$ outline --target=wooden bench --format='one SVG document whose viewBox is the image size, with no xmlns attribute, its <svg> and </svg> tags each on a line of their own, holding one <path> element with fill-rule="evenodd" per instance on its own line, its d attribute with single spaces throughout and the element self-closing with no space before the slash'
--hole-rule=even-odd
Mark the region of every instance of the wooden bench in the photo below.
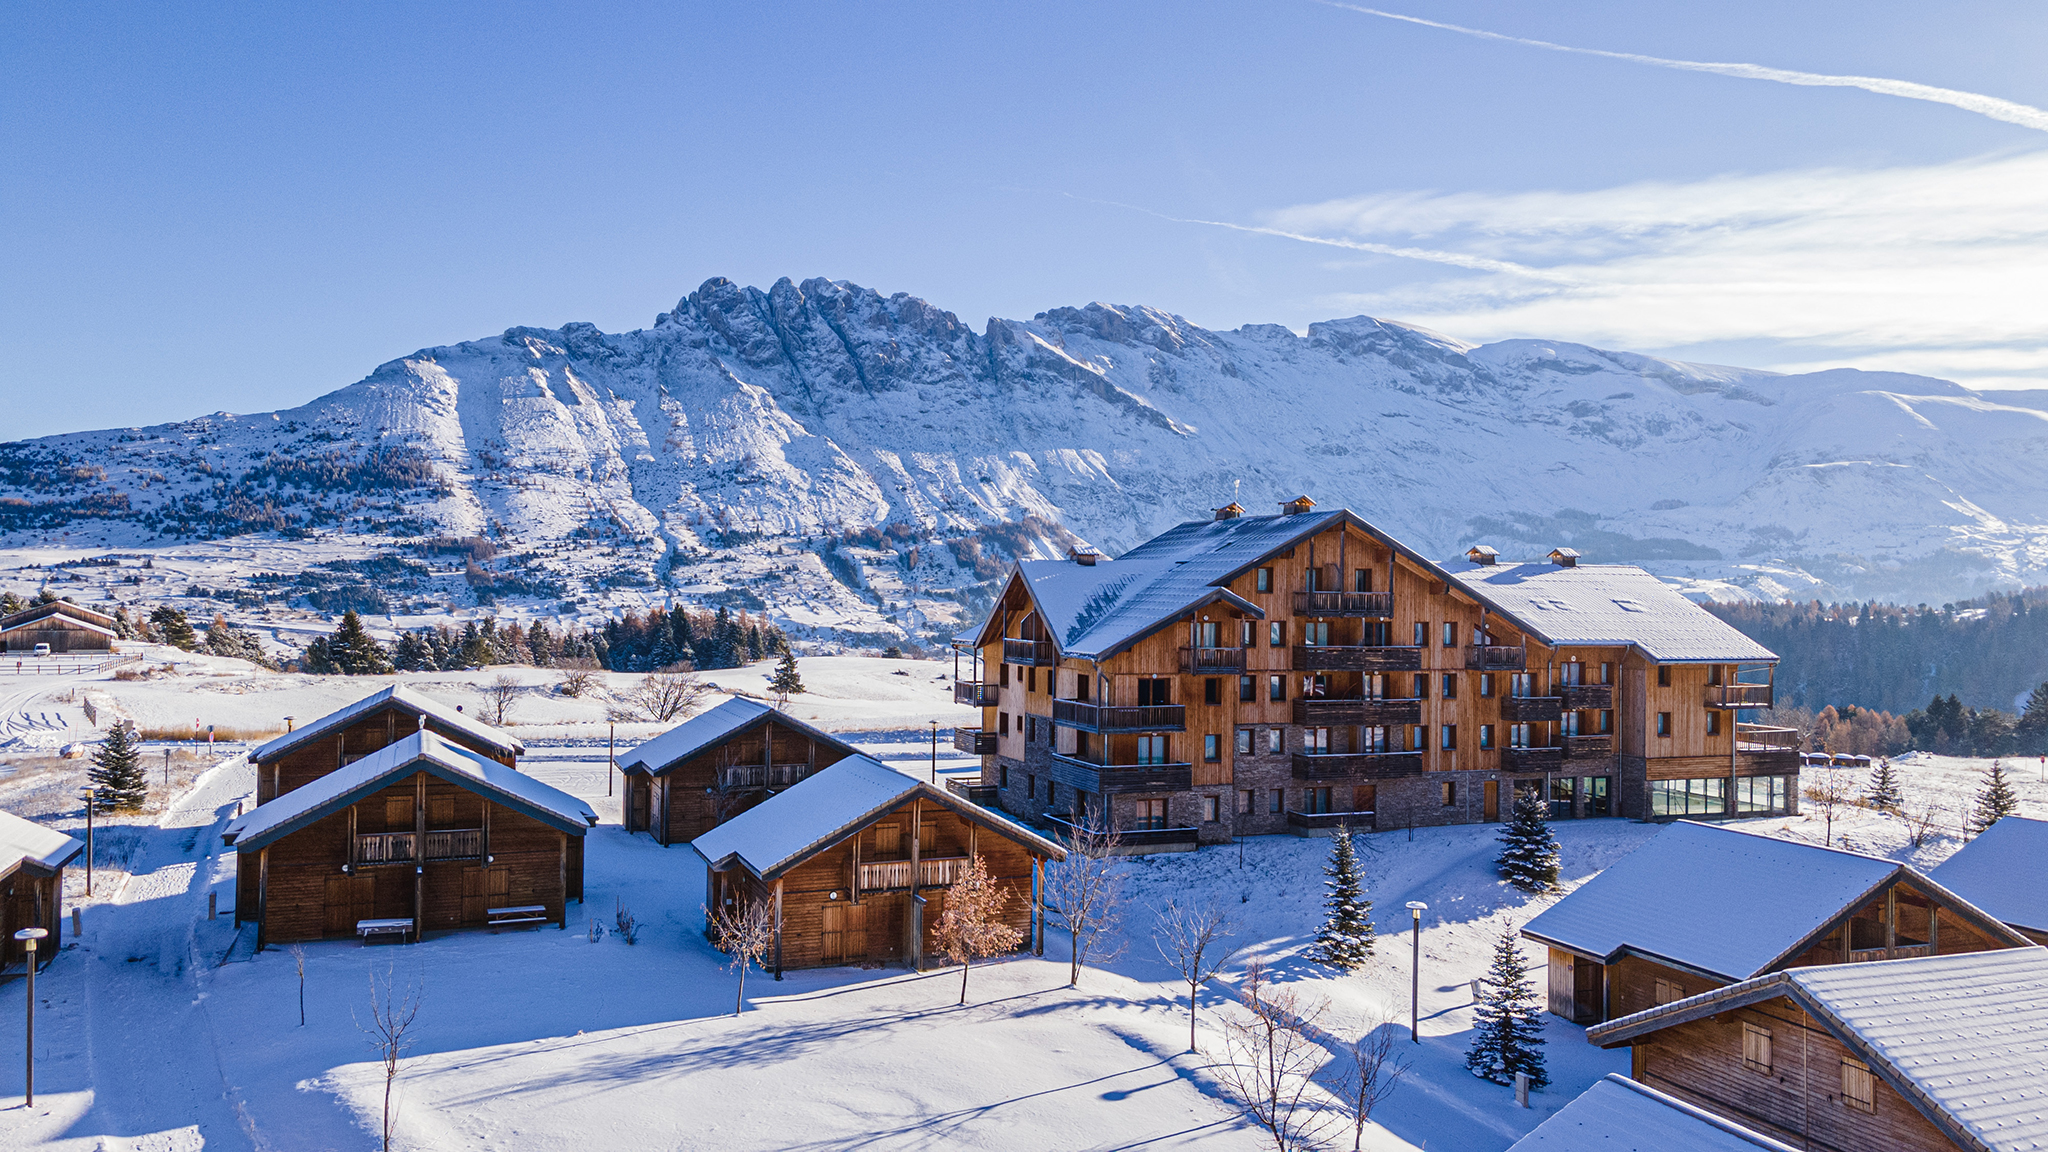
<svg viewBox="0 0 2048 1152">
<path fill-rule="evenodd" d="M 492 908 L 487 910 L 487 926 L 493 928 L 532 923 L 545 923 L 548 919 L 545 906 L 517 906 L 513 907 Z"/>
<path fill-rule="evenodd" d="M 410 918 L 360 919 L 356 925 L 356 933 L 366 943 L 376 936 L 398 936 L 402 941 L 414 933 L 414 920 Z"/>
</svg>

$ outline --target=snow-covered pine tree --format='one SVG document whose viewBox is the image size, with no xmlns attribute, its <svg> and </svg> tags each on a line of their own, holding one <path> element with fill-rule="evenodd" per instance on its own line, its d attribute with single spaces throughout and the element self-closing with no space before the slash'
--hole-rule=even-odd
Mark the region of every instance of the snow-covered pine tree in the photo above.
<svg viewBox="0 0 2048 1152">
<path fill-rule="evenodd" d="M 393 669 L 385 650 L 367 633 L 354 609 L 347 609 L 334 633 L 328 638 L 327 655 L 339 672 L 346 675 L 363 675 L 388 673 Z"/>
<path fill-rule="evenodd" d="M 109 730 L 104 742 L 94 757 L 94 765 L 87 773 L 96 790 L 94 804 L 98 810 L 139 809 L 147 797 L 146 776 L 141 764 L 140 753 L 124 722 L 116 722 Z"/>
<path fill-rule="evenodd" d="M 1903 806 L 1903 797 L 1896 769 L 1892 766 L 1888 757 L 1880 757 L 1873 772 L 1866 798 L 1871 806 L 1880 810 L 1895 812 Z"/>
<path fill-rule="evenodd" d="M 1532 1087 L 1541 1087 L 1549 1083 L 1543 1051 L 1542 1010 L 1534 983 L 1530 980 L 1515 932 L 1509 928 L 1499 937 L 1481 1001 L 1475 1010 L 1477 1020 L 1466 1063 L 1475 1076 L 1505 1085 L 1513 1083 L 1516 1072 L 1527 1073 Z"/>
<path fill-rule="evenodd" d="M 1348 829 L 1340 825 L 1333 836 L 1330 859 L 1324 870 L 1326 877 L 1325 917 L 1314 943 L 1305 955 L 1314 962 L 1347 971 L 1354 970 L 1364 965 L 1372 955 L 1375 938 L 1371 901 L 1364 895 L 1364 879 L 1354 844 Z"/>
<path fill-rule="evenodd" d="M 150 621 L 155 627 L 163 642 L 187 651 L 192 651 L 198 647 L 199 641 L 184 612 L 168 605 L 157 607 L 150 615 Z"/>
<path fill-rule="evenodd" d="M 2019 802 L 2011 783 L 2007 777 L 2001 760 L 1994 760 L 1986 773 L 1984 785 L 1977 796 L 1975 807 L 1970 816 L 1967 829 L 1972 836 L 1980 834 L 2004 817 L 2017 814 Z"/>
<path fill-rule="evenodd" d="M 1499 873 L 1517 887 L 1530 892 L 1550 891 L 1557 886 L 1560 866 L 1559 845 L 1548 825 L 1546 805 L 1535 791 L 1519 793 L 1513 803 L 1510 819 L 1497 838 L 1503 847 L 1496 862 Z"/>
<path fill-rule="evenodd" d="M 786 696 L 804 693 L 806 688 L 801 679 L 794 654 L 785 649 L 772 677 L 769 686 L 780 700 L 786 700 Z"/>
</svg>

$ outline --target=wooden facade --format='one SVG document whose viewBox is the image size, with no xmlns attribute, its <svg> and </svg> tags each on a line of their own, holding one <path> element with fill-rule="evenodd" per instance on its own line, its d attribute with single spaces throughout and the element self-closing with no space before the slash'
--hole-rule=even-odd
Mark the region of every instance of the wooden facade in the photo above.
<svg viewBox="0 0 2048 1152">
<path fill-rule="evenodd" d="M 629 832 L 646 832 L 663 845 L 691 840 L 856 751 L 852 746 L 774 709 L 762 709 L 762 715 L 666 763 L 649 764 L 630 755 L 621 759 L 624 828 Z M 658 741 L 651 741 L 642 748 L 656 747 Z"/>
<path fill-rule="evenodd" d="M 85 846 L 75 839 L 6 813 L 0 813 L 0 972 L 25 971 L 26 951 L 23 943 L 14 939 L 14 932 L 31 927 L 42 927 L 48 935 L 37 944 L 38 969 L 53 961 L 62 947 L 64 871 Z"/>
<path fill-rule="evenodd" d="M 115 639 L 114 618 L 61 600 L 0 618 L 0 649 L 13 656 L 33 653 L 38 645 L 47 644 L 52 655 L 75 653 L 106 653 L 111 651 Z"/>
<path fill-rule="evenodd" d="M 263 745 L 249 756 L 257 777 L 256 801 L 259 806 L 423 730 L 510 767 L 516 767 L 520 742 L 474 720 L 403 689 L 388 689 L 359 704 L 360 714 L 332 724 L 325 718 Z"/>
</svg>

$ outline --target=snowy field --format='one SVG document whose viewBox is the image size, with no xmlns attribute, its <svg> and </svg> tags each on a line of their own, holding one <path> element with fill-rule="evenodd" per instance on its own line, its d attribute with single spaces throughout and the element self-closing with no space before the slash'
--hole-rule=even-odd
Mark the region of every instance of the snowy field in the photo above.
<svg viewBox="0 0 2048 1152">
<path fill-rule="evenodd" d="M 572 929 L 452 934 L 407 947 L 306 946 L 306 1025 L 299 1026 L 297 969 L 287 951 L 251 956 L 226 919 L 205 920 L 207 892 L 232 906 L 232 858 L 221 854 L 217 833 L 253 784 L 238 759 L 200 775 L 174 770 L 177 801 L 154 815 L 101 823 L 103 871 L 90 901 L 74 869 L 69 900 L 84 906 L 85 934 L 39 980 L 37 1107 L 21 1108 L 22 981 L 0 987 L 0 1147 L 25 1149 L 376 1148 L 381 1112 L 381 1071 L 361 1030 L 373 973 L 424 989 L 416 1043 L 396 1086 L 398 1147 L 425 1150 L 651 1146 L 682 1149 L 856 1148 L 1255 1149 L 1262 1141 L 1230 1112 L 1210 1068 L 1237 968 L 1204 991 L 1202 1055 L 1186 1056 L 1186 998 L 1151 944 L 1152 910 L 1170 899 L 1215 901 L 1232 915 L 1238 943 L 1309 1001 L 1328 1006 L 1327 1027 L 1341 1039 L 1380 1025 L 1406 1032 L 1409 973 L 1408 899 L 1430 903 L 1422 928 L 1422 1044 L 1400 1046 L 1415 1066 L 1367 1134 L 1369 1148 L 1499 1151 L 1628 1057 L 1587 1046 L 1580 1027 L 1547 1020 L 1552 1086 L 1519 1110 L 1509 1090 L 1473 1079 L 1462 1066 L 1472 1024 L 1469 982 L 1484 973 L 1492 940 L 1557 899 L 1519 894 L 1493 875 L 1493 826 L 1382 833 L 1359 838 L 1382 939 L 1373 964 L 1340 976 L 1298 958 L 1318 924 L 1327 841 L 1277 837 L 1124 863 L 1126 916 L 1120 953 L 1067 989 L 1064 936 L 1053 932 L 1045 955 L 977 966 L 966 1008 L 957 1008 L 958 970 L 832 969 L 749 980 L 746 1014 L 732 1018 L 733 978 L 700 935 L 703 868 L 693 853 L 621 834 L 606 769 L 602 705 L 549 695 L 553 674 L 513 669 L 535 685 L 530 708 L 514 730 L 532 746 L 526 770 L 589 800 L 605 821 L 589 837 L 586 905 L 572 908 Z M 196 667 L 155 681 L 0 682 L 11 710 L 50 713 L 66 693 L 100 692 L 147 726 L 199 711 L 212 723 L 253 725 L 266 715 L 315 716 L 383 684 Z M 801 664 L 812 690 L 792 707 L 913 771 L 929 764 L 928 720 L 959 721 L 935 662 L 813 658 Z M 1576 886 L 1656 833 L 1656 827 L 1604 820 L 1557 824 L 1568 883 Z M 1913 848 L 1900 820 L 1849 807 L 1836 815 L 1834 842 L 1931 867 L 1961 843 L 1938 831 Z M 1900 766 L 1908 804 L 1937 798 L 1961 819 L 1985 762 L 1919 757 Z M 16 749 L 0 766 L 33 765 L 0 780 L 0 805 L 26 812 L 24 784 L 78 769 L 32 749 Z M 2048 784 L 2033 761 L 2010 764 L 2026 815 L 2048 816 Z M 1818 841 L 1827 830 L 1814 816 L 1744 821 L 1751 830 Z M 609 926 L 621 902 L 645 925 L 636 945 L 586 934 L 588 920 Z M 492 673 L 404 679 L 456 703 Z M 710 674 L 727 687 L 757 690 L 758 669 Z M 34 814 L 62 828 L 78 824 L 76 808 Z M 941 772 L 965 764 L 942 743 Z"/>
</svg>

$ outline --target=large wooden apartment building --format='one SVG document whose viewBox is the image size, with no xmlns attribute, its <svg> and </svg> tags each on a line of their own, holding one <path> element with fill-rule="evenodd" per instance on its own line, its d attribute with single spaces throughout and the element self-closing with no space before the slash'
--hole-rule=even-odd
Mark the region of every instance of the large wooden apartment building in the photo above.
<svg viewBox="0 0 2048 1152">
<path fill-rule="evenodd" d="M 1257 833 L 1408 826 L 1502 820 L 1517 791 L 1539 791 L 1556 816 L 1707 817 L 1797 810 L 1794 733 L 1737 723 L 1738 709 L 1769 706 L 1776 656 L 1632 565 L 1582 565 L 1568 548 L 1539 563 L 1499 564 L 1492 549 L 1475 546 L 1460 563 L 1433 563 L 1347 510 L 1320 512 L 1303 496 L 1272 516 L 1248 516 L 1234 503 L 1207 520 L 1182 524 L 1113 560 L 1079 549 L 1064 560 L 1019 563 L 984 623 L 955 641 L 964 657 L 955 700 L 983 708 L 982 727 L 955 733 L 958 747 L 983 756 L 982 782 L 1012 814 L 1111 822 L 1132 846 L 1175 848 Z"/>
</svg>

